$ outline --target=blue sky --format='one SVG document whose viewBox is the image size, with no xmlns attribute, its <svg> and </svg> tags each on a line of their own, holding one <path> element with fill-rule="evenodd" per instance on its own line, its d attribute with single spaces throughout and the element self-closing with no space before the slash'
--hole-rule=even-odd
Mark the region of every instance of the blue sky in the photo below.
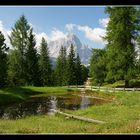
<svg viewBox="0 0 140 140">
<path fill-rule="evenodd" d="M 78 36 L 82 43 L 87 44 L 91 47 L 94 48 L 102 48 L 104 45 L 104 43 L 100 37 L 101 34 L 101 36 L 105 34 L 105 27 L 107 23 L 108 19 L 108 15 L 104 13 L 104 11 L 105 7 L 101 6 L 80 7 L 72 6 L 74 7 L 66 6 L 68 7 L 62 6 L 57 7 L 59 6 L 54 7 L 54 6 L 49 7 L 45 6 L 39 7 L 32 6 L 28 7 L 20 6 L 21 7 L 16 6 L 14 7 L 0 7 L 0 29 L 6 32 L 10 31 L 14 24 L 19 18 L 23 13 L 26 17 L 28 21 L 33 27 L 36 34 L 38 38 L 42 35 L 45 35 L 48 40 L 52 40 L 57 38 L 59 36 L 64 36 L 65 34 L 70 32 L 75 34 Z M 52 36 L 54 35 L 55 37 Z"/>
</svg>

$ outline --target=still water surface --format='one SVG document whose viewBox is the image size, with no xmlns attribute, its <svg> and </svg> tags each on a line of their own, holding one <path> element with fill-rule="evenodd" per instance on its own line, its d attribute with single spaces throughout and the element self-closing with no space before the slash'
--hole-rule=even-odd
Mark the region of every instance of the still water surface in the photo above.
<svg viewBox="0 0 140 140">
<path fill-rule="evenodd" d="M 65 111 L 63 110 L 67 109 L 70 110 L 74 110 L 83 109 L 88 107 L 92 105 L 99 105 L 104 103 L 104 101 L 99 99 L 95 99 L 87 97 L 81 97 L 73 95 L 68 95 L 70 94 L 63 96 L 57 96 L 39 97 L 33 97 L 26 101 L 21 103 L 16 104 L 6 107 L 0 107 L 0 118 L 3 119 L 17 119 L 22 118 L 26 116 L 35 115 L 49 114 L 52 113 L 51 109 L 57 109 Z"/>
</svg>

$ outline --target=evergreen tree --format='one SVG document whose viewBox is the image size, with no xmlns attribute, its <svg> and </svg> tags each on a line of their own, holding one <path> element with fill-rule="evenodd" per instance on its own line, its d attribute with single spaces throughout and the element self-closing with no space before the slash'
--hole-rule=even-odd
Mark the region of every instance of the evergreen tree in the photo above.
<svg viewBox="0 0 140 140">
<path fill-rule="evenodd" d="M 15 75 L 16 79 L 20 81 L 19 82 L 17 81 L 19 85 L 24 85 L 26 83 L 25 79 L 26 75 L 26 71 L 25 66 L 26 62 L 25 58 L 25 54 L 27 47 L 28 42 L 30 34 L 30 27 L 24 15 L 23 14 L 15 24 L 13 29 L 12 27 L 11 37 L 10 35 L 9 39 L 10 37 L 10 41 L 14 49 L 15 53 L 13 51 L 12 53 L 13 57 L 9 57 L 9 59 L 13 59 L 14 56 L 15 61 L 9 60 L 10 64 L 8 64 L 12 66 L 9 66 L 10 70 L 8 70 L 10 75 L 9 74 L 10 78 L 12 78 L 11 74 L 12 75 Z M 16 63 L 16 73 L 14 68 L 12 68 Z M 14 78 L 13 81 L 12 83 L 14 83 Z M 11 64 L 13 63 L 15 62 L 15 64 Z M 12 82 L 12 79 L 10 79 L 11 80 Z"/>
<path fill-rule="evenodd" d="M 96 84 L 102 85 L 103 81 L 104 82 L 106 75 L 106 53 L 105 49 L 93 49 L 91 58 L 90 63 L 90 75 L 92 78 L 93 84 L 97 85 Z"/>
<path fill-rule="evenodd" d="M 134 77 L 135 73 L 135 58 L 136 54 L 135 53 L 135 49 L 134 42 L 136 34 L 136 27 L 135 25 L 137 17 L 136 16 L 136 9 L 133 7 L 108 7 L 107 6 L 106 11 L 109 15 L 110 20 L 109 21 L 107 29 L 107 34 L 105 38 L 107 41 L 108 42 L 107 47 L 108 65 L 107 63 L 107 75 L 106 80 L 111 83 L 118 80 L 125 80 L 125 86 L 128 87 L 129 85 L 129 80 Z"/>
<path fill-rule="evenodd" d="M 140 6 L 139 8 L 137 8 L 136 14 L 137 20 L 136 18 L 136 23 L 135 26 L 136 24 L 137 36 L 137 41 L 139 49 L 140 47 Z"/>
<path fill-rule="evenodd" d="M 47 45 L 47 43 L 44 38 L 42 38 L 40 50 L 39 66 L 40 72 L 40 78 L 41 82 L 40 80 L 42 86 L 48 86 L 52 85 L 52 73 L 51 62 L 49 56 L 49 51 Z"/>
<path fill-rule="evenodd" d="M 62 79 L 63 75 L 62 70 L 62 62 L 60 56 L 61 55 L 59 55 L 56 62 L 55 72 L 56 80 L 56 85 L 58 86 L 62 86 Z M 61 49 L 62 49 L 62 48 L 61 47 Z M 61 50 L 60 51 L 61 53 Z"/>
<path fill-rule="evenodd" d="M 57 86 L 57 78 L 55 73 L 55 69 L 52 67 L 51 82 L 51 86 Z"/>
<path fill-rule="evenodd" d="M 74 48 L 72 43 L 71 45 L 70 50 L 67 60 L 67 81 L 68 85 L 75 85 L 76 83 L 76 78 L 75 63 L 75 53 Z"/>
<path fill-rule="evenodd" d="M 55 72 L 57 79 L 57 85 L 62 86 L 67 85 L 66 69 L 66 47 L 65 49 L 62 45 L 59 53 L 59 56 L 58 56 L 56 65 Z"/>
<path fill-rule="evenodd" d="M 89 68 L 83 65 L 81 67 L 81 78 L 82 84 L 81 82 L 82 86 L 84 83 L 84 81 L 85 83 L 89 75 Z"/>
<path fill-rule="evenodd" d="M 139 79 L 140 77 L 140 6 L 137 11 L 137 25 L 136 23 L 137 27 L 137 32 L 138 30 L 137 39 L 137 47 L 138 45 L 137 52 L 137 58 L 138 56 L 137 63 L 137 75 Z"/>
<path fill-rule="evenodd" d="M 27 44 L 25 52 L 25 67 L 26 75 L 25 73 L 26 84 L 29 85 L 35 85 L 35 86 L 39 85 L 39 71 L 38 60 L 38 56 L 37 51 L 35 47 L 36 43 L 34 36 L 32 32 L 33 32 L 32 27 L 29 31 L 28 37 Z"/>
<path fill-rule="evenodd" d="M 19 69 L 18 71 L 19 67 L 19 64 L 17 60 L 21 59 L 19 58 L 19 54 L 17 50 L 10 50 L 8 56 L 8 82 L 9 86 L 19 86 L 25 81 L 21 81 L 24 80 L 19 78 L 20 76 Z"/>
<path fill-rule="evenodd" d="M 75 61 L 75 69 L 76 81 L 76 85 L 81 85 L 82 83 L 82 72 L 81 61 L 78 53 Z"/>
<path fill-rule="evenodd" d="M 8 46 L 7 48 L 5 42 L 4 44 L 5 39 L 3 34 L 2 34 L 0 30 L 0 87 L 1 87 L 5 86 L 6 82 L 7 74 L 7 56 L 6 51 L 8 50 Z"/>
</svg>

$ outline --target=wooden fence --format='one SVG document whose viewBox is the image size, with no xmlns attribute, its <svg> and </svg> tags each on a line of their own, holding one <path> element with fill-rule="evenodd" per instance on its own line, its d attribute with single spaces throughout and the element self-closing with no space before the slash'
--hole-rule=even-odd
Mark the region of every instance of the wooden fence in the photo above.
<svg viewBox="0 0 140 140">
<path fill-rule="evenodd" d="M 93 86 L 79 85 L 72 85 L 68 86 L 64 86 L 64 87 L 73 88 L 83 88 L 89 90 L 93 90 L 106 91 L 112 92 L 123 91 L 140 91 L 140 88 L 112 88 L 97 86 Z"/>
<path fill-rule="evenodd" d="M 140 88 L 110 88 L 97 86 L 85 86 L 85 89 L 92 90 L 106 91 L 114 92 L 119 91 L 140 91 Z"/>
</svg>

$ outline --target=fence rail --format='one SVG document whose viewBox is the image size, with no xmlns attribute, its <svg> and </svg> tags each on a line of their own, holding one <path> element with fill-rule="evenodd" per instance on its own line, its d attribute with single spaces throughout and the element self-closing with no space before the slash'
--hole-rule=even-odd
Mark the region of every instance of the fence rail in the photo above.
<svg viewBox="0 0 140 140">
<path fill-rule="evenodd" d="M 114 92 L 121 91 L 140 91 L 140 88 L 112 88 L 97 86 L 92 86 L 78 85 L 68 85 L 70 86 L 65 86 L 63 87 L 74 88 L 84 88 L 88 90 L 93 90 L 106 91 Z"/>
<path fill-rule="evenodd" d="M 140 88 L 110 88 L 97 86 L 85 86 L 86 89 L 93 90 L 107 91 L 109 91 L 113 92 L 118 91 L 140 91 Z"/>
<path fill-rule="evenodd" d="M 65 87 L 72 88 L 85 88 L 85 85 L 71 85 L 67 86 L 63 86 Z"/>
</svg>

